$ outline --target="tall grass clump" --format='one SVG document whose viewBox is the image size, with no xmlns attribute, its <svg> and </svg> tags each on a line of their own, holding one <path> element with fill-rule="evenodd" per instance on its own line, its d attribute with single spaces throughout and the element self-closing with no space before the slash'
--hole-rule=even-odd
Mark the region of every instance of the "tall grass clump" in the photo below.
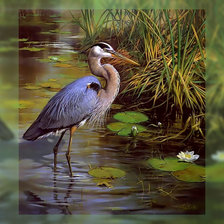
<svg viewBox="0 0 224 224">
<path fill-rule="evenodd" d="M 188 137 L 197 132 L 204 137 L 204 132 L 203 130 L 205 107 L 205 18 L 203 10 L 104 10 L 95 22 L 93 12 L 89 11 L 82 12 L 82 16 L 79 22 L 86 35 L 84 42 L 104 41 L 115 42 L 118 48 L 125 50 L 142 65 L 138 68 L 133 68 L 131 73 L 125 66 L 122 72 L 126 74 L 126 79 L 124 82 L 123 94 L 132 98 L 134 103 L 138 98 L 138 108 L 144 108 L 145 111 L 162 110 L 164 114 L 162 116 L 170 115 L 181 116 L 183 121 L 183 130 L 188 132 Z M 90 29 L 89 26 L 93 28 L 90 33 Z"/>
</svg>

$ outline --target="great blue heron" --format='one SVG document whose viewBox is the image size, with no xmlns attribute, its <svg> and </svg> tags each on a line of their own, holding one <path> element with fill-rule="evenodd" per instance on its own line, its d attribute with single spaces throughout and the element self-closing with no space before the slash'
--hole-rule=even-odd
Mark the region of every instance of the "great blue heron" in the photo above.
<svg viewBox="0 0 224 224">
<path fill-rule="evenodd" d="M 101 65 L 101 59 L 104 58 L 118 57 L 136 65 L 139 64 L 125 57 L 115 51 L 108 43 L 100 42 L 91 47 L 88 57 L 88 63 L 91 71 L 95 76 L 102 77 L 106 80 L 106 85 L 104 89 L 97 78 L 93 76 L 86 76 L 75 81 L 66 86 L 55 95 L 50 100 L 34 122 L 25 133 L 23 136 L 24 139 L 32 141 L 52 133 L 61 133 L 60 137 L 53 150 L 54 152 L 54 170 L 56 170 L 57 160 L 57 154 L 59 145 L 66 131 L 70 130 L 70 135 L 68 147 L 66 154 L 67 161 L 69 166 L 70 176 L 72 176 L 72 170 L 70 162 L 70 156 L 72 137 L 77 128 L 85 124 L 86 122 L 93 123 L 103 118 L 106 112 L 107 112 L 119 91 L 120 83 L 120 76 L 116 69 L 110 64 Z"/>
</svg>

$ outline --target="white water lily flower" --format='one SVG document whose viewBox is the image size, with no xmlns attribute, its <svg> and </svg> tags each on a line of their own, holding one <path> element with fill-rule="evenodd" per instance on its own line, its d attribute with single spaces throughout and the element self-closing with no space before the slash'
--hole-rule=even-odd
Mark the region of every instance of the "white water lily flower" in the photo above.
<svg viewBox="0 0 224 224">
<path fill-rule="evenodd" d="M 217 151 L 215 155 L 214 153 L 212 156 L 212 160 L 213 159 L 219 162 L 224 162 L 224 151 Z"/>
<path fill-rule="evenodd" d="M 195 154 L 194 156 L 194 151 L 187 152 L 189 151 L 183 152 L 181 151 L 177 156 L 180 160 L 181 161 L 189 162 L 193 162 L 199 158 L 199 155 Z"/>
</svg>

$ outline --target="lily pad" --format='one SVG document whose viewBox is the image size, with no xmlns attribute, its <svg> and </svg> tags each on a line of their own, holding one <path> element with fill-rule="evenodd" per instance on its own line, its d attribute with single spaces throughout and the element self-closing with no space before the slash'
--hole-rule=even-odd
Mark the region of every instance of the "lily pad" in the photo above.
<svg viewBox="0 0 224 224">
<path fill-rule="evenodd" d="M 204 182 L 205 180 L 205 168 L 203 166 L 195 165 L 197 164 L 193 164 L 186 168 L 186 169 L 173 172 L 172 173 L 173 176 L 179 180 L 187 182 Z"/>
<path fill-rule="evenodd" d="M 39 59 L 40 58 L 36 59 L 37 61 L 44 62 L 52 62 L 52 60 L 48 58 L 43 58 Z"/>
<path fill-rule="evenodd" d="M 45 48 L 30 47 L 22 47 L 24 48 L 20 48 L 20 50 L 25 50 L 33 52 L 36 52 L 41 51 L 47 49 Z"/>
<path fill-rule="evenodd" d="M 17 41 L 23 42 L 25 42 L 29 39 L 27 38 L 19 38 L 21 39 L 15 38 L 10 38 L 10 41 L 13 42 L 19 42 Z"/>
<path fill-rule="evenodd" d="M 55 82 L 43 82 L 45 83 L 41 83 L 40 86 L 44 88 L 48 88 L 57 89 L 61 88 L 61 85 Z"/>
<path fill-rule="evenodd" d="M 54 64 L 55 67 L 68 68 L 73 66 L 71 64 L 67 64 L 58 63 Z"/>
<path fill-rule="evenodd" d="M 31 85 L 33 84 L 27 84 L 24 88 L 28 90 L 36 90 L 41 89 L 41 86 Z"/>
<path fill-rule="evenodd" d="M 175 171 L 182 170 L 190 166 L 191 164 L 185 162 L 181 162 L 176 158 L 171 157 L 167 157 L 163 159 L 155 158 L 151 158 L 147 161 L 153 168 L 158 169 L 164 171 Z"/>
<path fill-rule="evenodd" d="M 64 62 L 69 61 L 72 59 L 67 55 L 61 55 L 59 56 L 51 56 L 47 57 L 52 61 L 57 62 Z"/>
<path fill-rule="evenodd" d="M 29 41 L 25 43 L 29 44 L 39 44 L 41 42 L 37 41 Z"/>
<path fill-rule="evenodd" d="M 88 174 L 92 176 L 97 178 L 108 179 L 112 179 L 124 177 L 126 174 L 126 172 L 120 169 L 111 167 L 97 167 L 99 168 L 94 168 L 90 170 L 89 170 Z"/>
<path fill-rule="evenodd" d="M 40 34 L 44 34 L 48 35 L 51 34 L 52 35 L 54 33 L 47 31 L 43 31 L 41 32 L 40 33 Z"/>
<path fill-rule="evenodd" d="M 66 34 L 71 34 L 71 31 L 62 31 L 59 29 L 55 29 L 53 30 L 49 30 L 49 32 L 53 33 Z"/>
<path fill-rule="evenodd" d="M 137 126 L 136 127 L 138 131 L 138 133 L 143 132 L 147 130 L 147 128 L 143 126 L 138 124 L 134 124 L 134 125 L 130 123 L 116 122 L 112 123 L 111 123 L 107 125 L 107 128 L 111 130 L 112 131 L 117 132 L 117 134 L 123 136 L 127 136 L 131 135 L 133 126 Z"/>
<path fill-rule="evenodd" d="M 114 119 L 124 122 L 129 123 L 137 123 L 144 122 L 148 120 L 148 118 L 145 114 L 138 112 L 131 111 L 127 111 L 125 112 L 121 112 L 114 115 Z"/>
</svg>

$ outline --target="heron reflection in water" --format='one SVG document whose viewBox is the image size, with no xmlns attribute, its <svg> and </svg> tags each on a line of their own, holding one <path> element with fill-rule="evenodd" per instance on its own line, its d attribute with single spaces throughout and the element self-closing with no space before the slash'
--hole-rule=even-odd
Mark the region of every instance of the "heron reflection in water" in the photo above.
<svg viewBox="0 0 224 224">
<path fill-rule="evenodd" d="M 78 128 L 87 122 L 91 124 L 102 120 L 119 92 L 120 82 L 120 77 L 118 72 L 111 64 L 101 64 L 101 58 L 112 58 L 117 57 L 135 65 L 139 65 L 139 64 L 130 59 L 125 57 L 118 53 L 108 44 L 103 42 L 99 42 L 91 47 L 88 57 L 88 63 L 92 74 L 99 77 L 103 77 L 106 81 L 106 86 L 102 88 L 101 84 L 97 78 L 93 76 L 87 76 L 79 79 L 67 85 L 54 96 L 50 100 L 37 118 L 25 133 L 24 132 L 23 138 L 27 140 L 33 141 L 39 138 L 54 133 L 52 134 L 60 133 L 60 137 L 53 150 L 54 152 L 54 169 L 56 172 L 58 147 L 66 131 L 69 130 L 70 134 L 68 148 L 66 154 L 66 156 L 69 168 L 70 176 L 72 176 L 72 170 L 70 160 L 70 154 L 73 134 Z"/>
</svg>

